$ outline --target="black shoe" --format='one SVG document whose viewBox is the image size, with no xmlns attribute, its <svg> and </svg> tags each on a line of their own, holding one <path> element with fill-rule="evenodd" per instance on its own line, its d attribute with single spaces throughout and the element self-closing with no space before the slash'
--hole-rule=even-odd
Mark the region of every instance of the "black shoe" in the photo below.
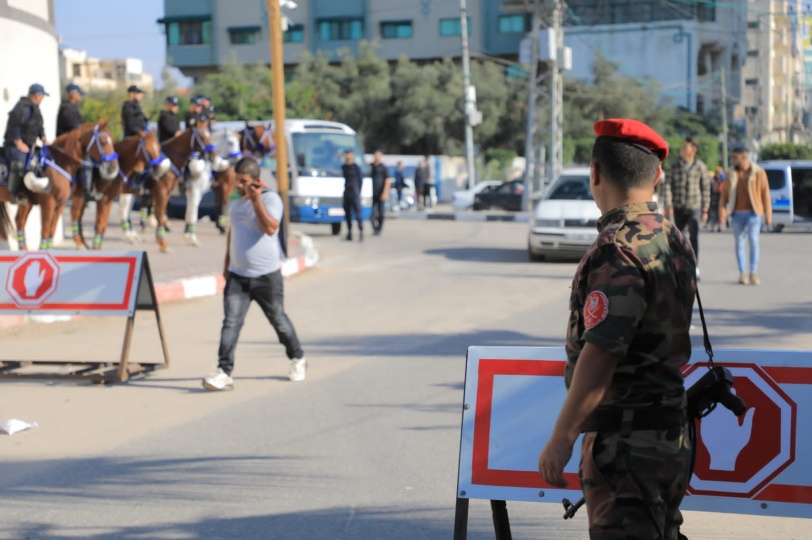
<svg viewBox="0 0 812 540">
<path fill-rule="evenodd" d="M 363 230 L 360 230 L 359 233 L 359 242 L 362 242 L 364 238 Z"/>
<path fill-rule="evenodd" d="M 381 234 L 381 230 L 379 229 L 377 229 L 373 231 L 373 235 L 376 236 L 380 235 Z"/>
<path fill-rule="evenodd" d="M 345 238 L 345 241 L 352 241 L 353 239 L 351 234 L 347 234 Z"/>
</svg>

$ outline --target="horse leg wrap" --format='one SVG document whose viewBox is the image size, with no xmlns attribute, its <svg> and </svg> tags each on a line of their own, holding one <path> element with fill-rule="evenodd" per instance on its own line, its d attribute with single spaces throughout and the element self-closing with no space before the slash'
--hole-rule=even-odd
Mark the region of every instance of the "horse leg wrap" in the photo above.
<svg viewBox="0 0 812 540">
<path fill-rule="evenodd" d="M 49 240 L 44 238 L 42 238 L 40 244 L 39 249 L 41 250 L 45 250 L 49 249 Z"/>
<path fill-rule="evenodd" d="M 96 234 L 93 239 L 93 243 L 92 244 L 94 249 L 100 249 L 103 241 L 103 235 L 101 234 Z"/>
<path fill-rule="evenodd" d="M 185 234 L 195 234 L 196 232 L 196 224 L 191 224 L 187 223 L 185 227 Z"/>
<path fill-rule="evenodd" d="M 27 246 L 26 245 L 26 236 L 24 231 L 18 231 L 17 235 L 17 239 L 18 247 L 21 250 L 25 250 Z"/>
<path fill-rule="evenodd" d="M 81 222 L 79 222 L 73 221 L 71 225 L 72 235 L 75 236 L 81 236 L 82 232 Z"/>
<path fill-rule="evenodd" d="M 156 237 L 159 239 L 164 239 L 166 235 L 166 228 L 163 226 L 159 226 L 156 231 Z"/>
<path fill-rule="evenodd" d="M 125 232 L 130 232 L 132 229 L 132 224 L 131 220 L 128 219 L 122 222 L 122 227 Z"/>
<path fill-rule="evenodd" d="M 218 217 L 218 226 L 219 224 L 222 228 L 223 227 L 226 225 L 227 217 L 226 215 L 222 214 Z"/>
</svg>

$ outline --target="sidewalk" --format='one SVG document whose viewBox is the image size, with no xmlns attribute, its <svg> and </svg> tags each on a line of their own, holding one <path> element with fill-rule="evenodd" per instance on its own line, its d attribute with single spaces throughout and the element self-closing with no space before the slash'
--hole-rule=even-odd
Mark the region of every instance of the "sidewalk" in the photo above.
<svg viewBox="0 0 812 540">
<path fill-rule="evenodd" d="M 471 210 L 465 211 L 454 211 L 450 203 L 440 203 L 432 207 L 422 210 L 410 209 L 397 212 L 390 212 L 385 217 L 395 219 L 434 220 L 483 221 L 496 221 L 529 223 L 532 218 L 532 212 L 512 212 L 500 210 L 475 211 Z"/>
<path fill-rule="evenodd" d="M 114 204 L 103 246 L 103 252 L 118 251 L 146 251 L 159 303 L 163 303 L 219 294 L 224 288 L 223 267 L 226 245 L 226 235 L 220 233 L 212 222 L 204 218 L 198 222 L 197 233 L 200 247 L 188 245 L 184 236 L 184 221 L 171 219 L 166 237 L 171 249 L 171 253 L 161 253 L 155 240 L 155 229 L 147 228 L 140 233 L 140 243 L 133 245 L 126 241 L 119 220 L 118 207 Z M 318 263 L 319 255 L 311 238 L 296 231 L 294 225 L 288 239 L 288 259 L 282 263 L 282 276 L 290 277 Z M 79 317 L 73 316 L 1 315 L 0 320 L 0 329 L 8 328 L 31 322 L 50 322 L 71 320 Z M 66 237 L 65 242 L 56 247 L 55 251 L 74 250 L 74 244 L 70 236 L 70 216 L 67 208 L 63 218 Z M 89 205 L 83 220 L 86 242 L 92 240 L 95 205 Z M 137 230 L 139 219 L 137 213 L 132 213 L 131 218 Z"/>
</svg>

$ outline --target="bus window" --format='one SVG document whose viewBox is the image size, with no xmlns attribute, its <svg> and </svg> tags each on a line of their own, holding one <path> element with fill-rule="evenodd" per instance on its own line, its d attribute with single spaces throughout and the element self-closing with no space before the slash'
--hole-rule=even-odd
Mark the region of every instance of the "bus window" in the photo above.
<svg viewBox="0 0 812 540">
<path fill-rule="evenodd" d="M 786 173 L 784 169 L 765 169 L 767 176 L 770 190 L 776 190 L 784 188 L 786 184 Z"/>
<path fill-rule="evenodd" d="M 346 149 L 352 149 L 355 154 L 356 162 L 363 168 L 363 153 L 358 143 L 356 136 L 352 134 L 329 132 L 300 132 L 292 134 L 292 141 L 299 168 L 307 174 L 311 171 L 318 171 L 330 176 L 342 177 L 341 166 L 344 162 L 344 153 Z"/>
</svg>

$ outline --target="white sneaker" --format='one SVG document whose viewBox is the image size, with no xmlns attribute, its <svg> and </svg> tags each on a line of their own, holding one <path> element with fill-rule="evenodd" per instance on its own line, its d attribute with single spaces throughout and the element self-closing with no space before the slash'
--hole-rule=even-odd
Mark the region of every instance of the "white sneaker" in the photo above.
<svg viewBox="0 0 812 540">
<path fill-rule="evenodd" d="M 217 372 L 215 374 L 209 375 L 203 378 L 202 383 L 203 388 L 210 391 L 214 391 L 233 390 L 233 379 L 221 369 L 218 368 Z"/>
<path fill-rule="evenodd" d="M 289 365 L 288 380 L 295 382 L 299 382 L 305 380 L 306 376 L 307 363 L 304 357 L 297 359 L 293 359 L 289 361 Z"/>
</svg>

